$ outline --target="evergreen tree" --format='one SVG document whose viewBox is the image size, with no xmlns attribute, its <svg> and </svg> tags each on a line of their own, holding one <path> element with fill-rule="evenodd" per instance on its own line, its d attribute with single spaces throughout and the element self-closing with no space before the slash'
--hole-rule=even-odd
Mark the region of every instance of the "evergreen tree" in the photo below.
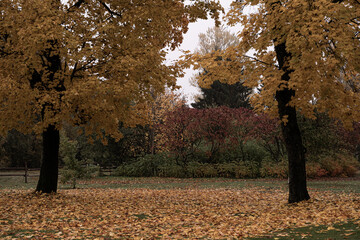
<svg viewBox="0 0 360 240">
<path fill-rule="evenodd" d="M 232 108 L 237 108 L 242 107 L 247 108 L 251 108 L 248 99 L 251 92 L 251 88 L 245 87 L 241 80 L 233 84 L 224 83 L 219 81 L 214 81 L 210 87 L 204 87 L 198 82 L 194 83 L 199 86 L 201 90 L 201 96 L 197 98 L 195 103 L 191 103 L 192 107 L 200 109 L 219 106 L 226 106 Z M 239 41 L 236 35 L 227 30 L 223 27 L 214 27 L 208 29 L 206 33 L 199 33 L 199 46 L 195 53 L 202 55 L 224 50 L 239 43 Z M 205 68 L 201 74 L 208 74 Z M 222 56 L 217 56 L 218 60 L 222 60 Z M 228 59 L 226 60 L 230 61 L 232 60 Z"/>
<path fill-rule="evenodd" d="M 252 108 L 248 100 L 251 89 L 242 85 L 241 81 L 234 84 L 221 83 L 220 81 L 214 81 L 210 88 L 201 88 L 202 96 L 201 98 L 198 98 L 196 102 L 191 104 L 194 108 L 200 109 L 218 106 L 226 106 L 232 108 L 237 108 L 241 107 L 246 108 Z"/>
</svg>

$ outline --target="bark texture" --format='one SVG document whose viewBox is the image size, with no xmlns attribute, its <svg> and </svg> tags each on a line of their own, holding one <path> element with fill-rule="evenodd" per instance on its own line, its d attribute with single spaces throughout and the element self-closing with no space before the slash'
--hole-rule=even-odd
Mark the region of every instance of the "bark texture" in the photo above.
<svg viewBox="0 0 360 240">
<path fill-rule="evenodd" d="M 54 125 L 49 125 L 44 131 L 42 136 L 43 140 L 42 162 L 41 167 L 39 180 L 36 188 L 36 192 L 47 193 L 53 193 L 57 191 L 58 177 L 58 167 L 59 145 L 60 141 L 59 130 L 56 129 Z"/>
<path fill-rule="evenodd" d="M 288 88 L 286 82 L 290 81 L 290 75 L 292 71 L 289 67 L 288 61 L 291 57 L 291 54 L 287 52 L 285 43 L 275 45 L 275 49 L 279 66 L 279 68 L 285 73 L 281 76 L 284 83 L 276 93 L 276 99 L 278 103 L 278 111 L 280 119 L 287 119 L 286 123 L 282 122 L 281 125 L 282 132 L 286 147 L 288 156 L 289 168 L 289 195 L 288 202 L 292 203 L 310 199 L 307 189 L 305 161 L 305 153 L 299 128 L 296 116 L 296 109 L 288 104 L 295 95 L 295 91 Z"/>
</svg>

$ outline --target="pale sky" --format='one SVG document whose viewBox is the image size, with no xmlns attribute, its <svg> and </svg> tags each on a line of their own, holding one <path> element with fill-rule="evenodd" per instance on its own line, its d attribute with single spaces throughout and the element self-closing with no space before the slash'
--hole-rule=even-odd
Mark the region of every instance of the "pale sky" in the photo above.
<svg viewBox="0 0 360 240">
<path fill-rule="evenodd" d="M 198 34 L 206 32 L 209 27 L 214 27 L 215 23 L 213 19 L 209 18 L 211 19 L 205 20 L 200 20 L 194 23 L 190 23 L 188 32 L 184 35 L 184 39 L 182 44 L 179 48 L 172 52 L 167 55 L 167 62 L 169 63 L 172 61 L 178 59 L 182 55 L 181 50 L 184 50 L 193 52 L 197 48 L 198 44 Z M 184 78 L 178 79 L 177 83 L 181 88 L 180 92 L 186 97 L 188 102 L 193 102 L 193 95 L 200 93 L 199 89 L 195 87 L 190 85 L 190 79 L 195 73 L 195 71 L 191 69 L 187 69 Z M 225 11 L 225 13 L 229 11 L 230 5 L 233 0 L 219 0 Z M 231 28 L 229 26 L 228 29 L 232 32 L 237 33 L 241 27 L 239 26 Z M 68 2 L 68 0 L 60 0 L 63 2 Z"/>
<path fill-rule="evenodd" d="M 205 33 L 209 27 L 214 27 L 215 23 L 213 19 L 209 19 L 207 20 L 200 20 L 194 23 L 190 23 L 189 27 L 189 31 L 184 35 L 184 40 L 181 46 L 177 50 L 170 52 L 167 56 L 168 61 L 170 62 L 179 58 L 182 54 L 180 50 L 185 50 L 193 52 L 198 46 L 198 41 L 199 41 L 198 37 L 199 33 Z M 191 69 L 187 69 L 184 78 L 178 78 L 177 84 L 182 87 L 180 91 L 186 96 L 188 102 L 193 102 L 193 95 L 200 93 L 199 89 L 190 85 L 190 79 L 195 73 L 195 71 Z M 229 10 L 232 0 L 219 0 L 226 13 Z M 237 33 L 239 30 L 239 26 L 231 28 L 227 27 L 231 32 Z"/>
</svg>

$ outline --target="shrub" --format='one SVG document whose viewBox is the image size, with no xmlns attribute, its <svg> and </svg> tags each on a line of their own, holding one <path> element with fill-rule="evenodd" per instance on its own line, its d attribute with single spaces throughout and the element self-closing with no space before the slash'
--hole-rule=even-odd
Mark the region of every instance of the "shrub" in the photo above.
<svg viewBox="0 0 360 240">
<path fill-rule="evenodd" d="M 123 164 L 118 167 L 115 172 L 115 175 L 123 176 L 136 177 L 147 177 L 156 176 L 158 172 L 158 168 L 156 160 L 155 155 L 145 155 L 144 157 L 140 157 L 135 160 L 135 161 L 128 163 Z"/>
<path fill-rule="evenodd" d="M 165 164 L 160 166 L 159 169 L 158 176 L 161 177 L 169 177 L 182 178 L 189 177 L 183 167 L 174 163 L 170 163 L 172 164 Z"/>
<path fill-rule="evenodd" d="M 216 166 L 217 170 L 217 177 L 234 178 L 254 178 L 259 177 L 259 170 L 258 163 L 254 162 L 245 162 L 241 161 L 239 162 L 234 162 L 217 164 Z"/>
<path fill-rule="evenodd" d="M 194 162 L 190 162 L 186 169 L 190 176 L 196 178 L 206 177 L 207 178 L 216 177 L 218 176 L 218 172 L 215 164 L 205 163 Z"/>
<path fill-rule="evenodd" d="M 222 158 L 216 163 L 211 163 L 203 162 L 204 158 L 202 155 L 205 152 L 200 152 L 193 156 L 187 164 L 178 163 L 175 156 L 169 153 L 160 153 L 153 155 L 147 155 L 140 157 L 135 161 L 120 165 L 116 170 L 115 174 L 119 176 L 142 177 L 176 177 L 180 178 L 187 177 L 193 177 L 197 178 L 206 177 L 245 178 L 255 178 L 259 177 L 278 178 L 288 178 L 288 165 L 287 158 L 283 157 L 280 161 L 274 161 L 270 155 L 266 155 L 265 151 L 255 142 L 247 142 L 242 148 L 238 147 L 233 151 L 229 151 L 221 154 Z M 315 178 L 328 176 L 332 177 L 339 176 L 354 176 L 360 165 L 355 158 L 344 153 L 333 155 L 321 155 L 318 160 L 312 158 L 306 163 L 307 177 L 311 178 Z"/>
<path fill-rule="evenodd" d="M 235 164 L 234 172 L 235 176 L 235 178 L 250 178 L 251 176 L 252 175 L 250 170 L 248 166 L 246 166 L 245 162 L 239 162 Z"/>
<path fill-rule="evenodd" d="M 268 177 L 283 178 L 287 178 L 288 176 L 288 163 L 287 158 L 282 158 L 280 162 L 275 162 L 268 159 L 265 159 L 263 163 L 260 171 L 262 177 Z"/>
<path fill-rule="evenodd" d="M 328 171 L 324 169 L 320 163 L 318 162 L 312 161 L 310 161 L 306 163 L 306 173 L 308 178 L 316 178 L 323 177 L 328 175 Z"/>
<path fill-rule="evenodd" d="M 238 176 L 235 174 L 235 170 L 237 166 L 235 162 L 230 162 L 228 163 L 224 163 L 218 164 L 218 168 L 217 166 L 218 172 L 218 176 L 220 177 L 231 178 L 235 178 Z"/>
<path fill-rule="evenodd" d="M 348 154 L 344 153 L 340 153 L 336 154 L 322 157 L 320 161 L 318 162 L 321 164 L 322 168 L 326 170 L 328 172 L 327 176 L 334 177 L 350 177 L 354 176 L 359 168 L 360 165 L 356 158 Z"/>
<path fill-rule="evenodd" d="M 77 160 L 76 155 L 78 150 L 77 147 L 77 141 L 70 141 L 66 136 L 62 136 L 60 147 L 60 154 L 64 163 L 64 167 L 60 170 L 61 176 L 60 180 L 63 183 L 71 182 L 72 188 L 76 188 L 76 180 L 78 179 L 91 177 L 97 170 L 98 172 L 98 167 L 92 165 L 89 161 L 83 160 Z"/>
<path fill-rule="evenodd" d="M 174 158 L 171 154 L 167 153 L 159 153 L 157 154 L 149 154 L 138 158 L 134 161 L 121 164 L 115 171 L 114 174 L 118 176 L 139 177 L 187 177 L 183 167 L 177 164 Z"/>
<path fill-rule="evenodd" d="M 344 153 L 337 153 L 339 154 L 327 155 L 320 155 L 318 160 L 311 159 L 306 162 L 306 167 L 307 177 L 311 178 L 328 177 L 354 177 L 360 166 L 360 163 L 352 156 L 348 154 Z M 262 163 L 261 174 L 262 177 L 277 177 L 284 178 L 288 177 L 288 163 L 285 158 L 280 162 L 276 162 L 269 160 L 267 160 Z"/>
</svg>

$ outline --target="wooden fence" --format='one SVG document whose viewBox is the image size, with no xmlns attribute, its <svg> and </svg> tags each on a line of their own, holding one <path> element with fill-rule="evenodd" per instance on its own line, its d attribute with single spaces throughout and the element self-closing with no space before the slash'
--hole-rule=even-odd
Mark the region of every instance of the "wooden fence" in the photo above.
<svg viewBox="0 0 360 240">
<path fill-rule="evenodd" d="M 31 174 L 30 176 L 30 172 L 35 171 L 39 171 L 40 169 L 41 168 L 36 168 L 18 167 L 13 167 L 11 168 L 0 168 L 0 177 L 7 176 L 23 176 L 24 178 L 25 183 L 28 183 L 28 177 L 37 177 L 40 175 L 36 174 Z M 17 173 L 14 173 L 15 172 Z"/>
<path fill-rule="evenodd" d="M 24 182 L 27 183 L 28 183 L 28 178 L 31 177 L 39 177 L 39 174 L 31 174 L 31 172 L 38 171 L 40 171 L 40 168 L 27 168 L 26 166 L 24 167 L 14 167 L 4 168 L 0 168 L 0 177 L 15 176 L 23 176 L 24 178 Z M 112 176 L 116 168 L 117 167 L 103 167 L 99 169 L 100 171 L 100 175 L 107 176 Z"/>
<path fill-rule="evenodd" d="M 113 176 L 113 174 L 116 169 L 116 167 L 101 167 L 99 170 L 100 173 L 98 174 L 105 176 Z"/>
</svg>

